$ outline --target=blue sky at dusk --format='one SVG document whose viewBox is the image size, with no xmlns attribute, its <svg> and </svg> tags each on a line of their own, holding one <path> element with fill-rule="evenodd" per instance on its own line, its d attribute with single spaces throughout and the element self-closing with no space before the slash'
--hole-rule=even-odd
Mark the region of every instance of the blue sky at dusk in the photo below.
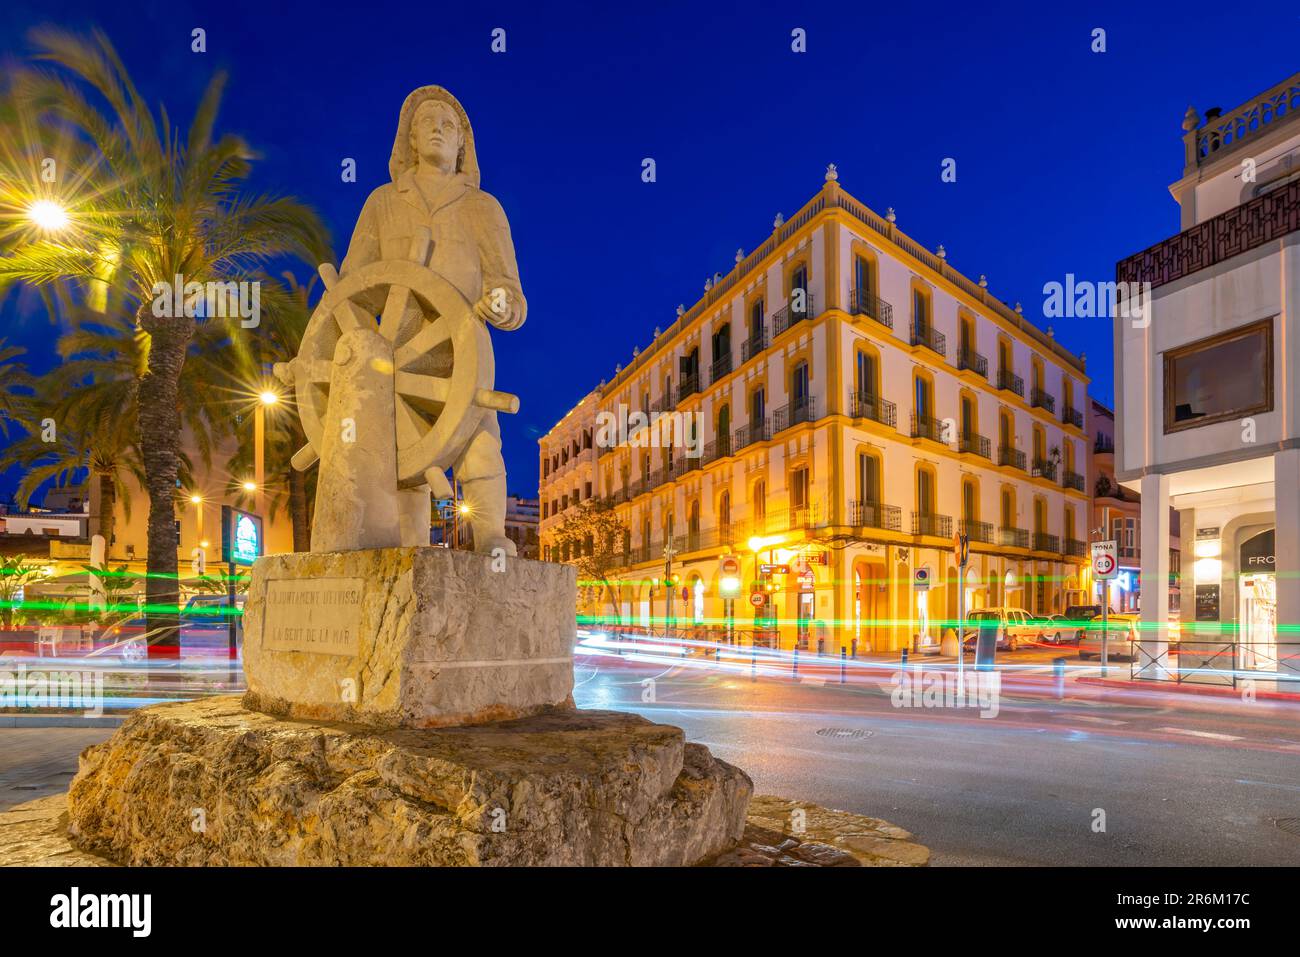
<svg viewBox="0 0 1300 957">
<path fill-rule="evenodd" d="M 22 58 L 29 27 L 50 23 L 74 30 L 102 29 L 114 42 L 146 97 L 186 123 L 208 77 L 219 67 L 231 73 L 219 130 L 243 134 L 262 154 L 252 183 L 259 189 L 296 195 L 325 215 L 340 259 L 364 197 L 385 180 L 398 109 L 410 89 L 434 82 L 460 97 L 474 125 L 485 189 L 499 198 L 511 222 L 530 319 L 520 332 L 495 335 L 498 387 L 521 395 L 521 412 L 501 418 L 511 490 L 537 493 L 537 439 L 590 388 L 702 294 L 705 277 L 730 270 L 737 246 L 749 251 L 769 235 L 774 214 L 794 212 L 820 187 L 827 162 L 838 164 L 841 186 L 879 212 L 894 206 L 900 227 L 928 248 L 945 245 L 951 265 L 974 278 L 987 273 L 991 291 L 1042 325 L 1043 283 L 1065 279 L 1113 280 L 1115 260 L 1177 232 L 1177 209 L 1166 188 L 1182 172 L 1181 120 L 1187 105 L 1232 107 L 1300 69 L 1300 8 L 1183 4 L 923 4 L 889 10 L 853 3 L 557 5 L 382 4 L 9 2 L 0 7 L 0 57 Z M 1059 319 L 1051 323 L 1064 346 L 1087 353 L 1093 394 L 1111 402 L 1110 330 L 1105 320 Z M 1 336 L 28 347 L 38 370 L 50 364 L 54 331 L 29 296 L 5 303 Z M 190 31 L 206 28 L 208 53 L 191 53 Z M 343 158 L 358 160 L 358 183 L 340 181 Z M 790 52 L 794 27 L 807 30 L 808 53 Z M 507 30 L 507 53 L 490 52 L 491 30 Z M 1107 30 L 1107 53 L 1090 52 L 1091 30 Z M 957 183 L 940 181 L 943 158 L 957 159 Z M 657 162 L 658 182 L 641 182 L 642 158 Z"/>
</svg>

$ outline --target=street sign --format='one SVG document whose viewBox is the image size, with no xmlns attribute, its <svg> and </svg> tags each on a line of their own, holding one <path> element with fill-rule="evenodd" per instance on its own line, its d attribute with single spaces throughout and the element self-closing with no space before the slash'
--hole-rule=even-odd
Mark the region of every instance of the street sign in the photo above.
<svg viewBox="0 0 1300 957">
<path fill-rule="evenodd" d="M 227 505 L 222 505 L 222 561 L 229 564 L 252 565 L 256 559 L 263 554 L 263 533 L 261 517 Z"/>
<path fill-rule="evenodd" d="M 930 586 L 930 573 L 928 568 L 924 567 L 920 567 L 914 571 L 913 586 L 915 590 L 928 590 Z"/>
<path fill-rule="evenodd" d="M 761 607 L 765 602 L 765 595 L 761 592 L 756 591 L 751 593 L 749 601 L 754 607 Z"/>
<path fill-rule="evenodd" d="M 1092 572 L 1095 579 L 1101 581 L 1111 580 L 1117 577 L 1118 570 L 1117 557 L 1117 544 L 1114 540 L 1091 543 L 1091 552 Z"/>
<path fill-rule="evenodd" d="M 777 574 L 784 575 L 789 574 L 790 569 L 788 564 L 762 564 L 760 567 L 761 574 L 766 575 Z"/>
<path fill-rule="evenodd" d="M 805 560 L 808 564 L 817 564 L 825 566 L 827 563 L 827 552 L 823 551 L 814 551 L 808 553 L 804 556 Z"/>
<path fill-rule="evenodd" d="M 720 573 L 722 576 L 729 577 L 739 576 L 741 570 L 739 560 L 733 556 L 726 556 L 722 558 L 720 565 Z"/>
</svg>

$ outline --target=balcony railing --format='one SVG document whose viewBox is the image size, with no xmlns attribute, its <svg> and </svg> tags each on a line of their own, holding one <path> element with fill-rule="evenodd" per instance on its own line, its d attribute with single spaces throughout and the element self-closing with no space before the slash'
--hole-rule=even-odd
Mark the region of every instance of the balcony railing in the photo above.
<svg viewBox="0 0 1300 957">
<path fill-rule="evenodd" d="M 971 541 L 989 544 L 993 544 L 993 527 L 991 523 L 968 519 L 963 519 L 958 523 L 961 534 L 966 535 Z"/>
<path fill-rule="evenodd" d="M 1026 456 L 1024 452 L 1013 447 L 1003 446 L 999 446 L 998 455 L 998 464 L 1001 466 L 1009 466 L 1024 471 L 1026 468 Z"/>
<path fill-rule="evenodd" d="M 1081 411 L 1070 406 L 1064 406 L 1062 416 L 1064 423 L 1075 427 L 1081 429 L 1083 428 L 1083 419 Z"/>
<path fill-rule="evenodd" d="M 776 410 L 773 415 L 773 433 L 778 433 L 796 424 L 814 421 L 817 417 L 817 402 L 815 396 L 806 396 Z"/>
<path fill-rule="evenodd" d="M 1277 122 L 1300 110 L 1300 74 L 1299 72 L 1226 114 L 1205 119 L 1204 124 L 1184 132 L 1186 173 L 1208 162 L 1274 130 Z"/>
<path fill-rule="evenodd" d="M 733 448 L 737 452 L 752 444 L 769 440 L 771 436 L 771 429 L 770 420 L 765 419 L 762 423 L 751 424 L 738 428 L 735 433 Z"/>
<path fill-rule="evenodd" d="M 901 531 L 901 508 L 870 501 L 855 500 L 849 503 L 850 507 L 849 523 L 854 526 L 859 526 L 892 531 Z"/>
<path fill-rule="evenodd" d="M 1036 532 L 1033 537 L 1033 550 L 1038 551 L 1058 553 L 1061 551 L 1060 546 L 1060 540 L 1058 536 L 1046 533 Z"/>
<path fill-rule="evenodd" d="M 856 288 L 851 290 L 849 312 L 854 315 L 865 315 L 893 330 L 892 305 L 868 290 Z"/>
<path fill-rule="evenodd" d="M 948 539 L 952 538 L 952 520 L 950 516 L 930 513 L 919 512 L 913 511 L 912 516 L 912 534 L 920 536 L 934 536 Z"/>
<path fill-rule="evenodd" d="M 1094 443 L 1094 454 L 1109 454 L 1114 452 L 1114 445 L 1113 440 L 1105 436 L 1098 435 Z"/>
<path fill-rule="evenodd" d="M 1057 466 L 1052 460 L 1042 459 L 1036 459 L 1032 461 L 1031 473 L 1031 477 L 1036 477 L 1043 478 L 1056 482 Z"/>
<path fill-rule="evenodd" d="M 913 411 L 911 415 L 911 425 L 910 434 L 912 438 L 923 438 L 938 442 L 944 442 L 942 421 L 929 416 L 919 415 Z"/>
<path fill-rule="evenodd" d="M 688 397 L 699 392 L 700 383 L 698 373 L 692 373 L 682 376 L 677 391 L 677 399 L 678 403 L 682 402 Z"/>
<path fill-rule="evenodd" d="M 1023 398 L 1024 394 L 1024 386 L 1023 379 L 1010 370 L 1003 369 L 998 371 L 997 384 L 999 389 L 1009 391 Z"/>
<path fill-rule="evenodd" d="M 1117 280 L 1122 283 L 1150 283 L 1153 289 L 1274 241 L 1300 229 L 1300 179 L 1274 189 L 1125 259 L 1117 263 Z"/>
<path fill-rule="evenodd" d="M 1082 474 L 1072 471 L 1066 470 L 1063 473 L 1062 485 L 1066 488 L 1074 489 L 1083 492 L 1085 489 L 1085 479 Z"/>
<path fill-rule="evenodd" d="M 1028 548 L 1029 542 L 1029 534 L 1027 530 L 1013 527 L 998 527 L 998 545 L 1004 547 Z"/>
<path fill-rule="evenodd" d="M 703 464 L 703 456 L 689 456 L 684 454 L 678 456 L 674 461 L 673 469 L 672 470 L 674 477 L 679 477 L 688 472 L 701 468 Z"/>
<path fill-rule="evenodd" d="M 705 464 L 709 463 L 732 454 L 732 438 L 730 434 L 725 434 L 705 444 L 702 457 Z"/>
<path fill-rule="evenodd" d="M 1044 390 L 1039 388 L 1031 389 L 1030 403 L 1031 407 L 1042 408 L 1050 413 L 1054 413 L 1055 403 L 1055 398 Z"/>
<path fill-rule="evenodd" d="M 957 356 L 957 368 L 961 370 L 968 369 L 987 379 L 988 371 L 988 365 L 986 357 L 970 349 L 959 349 Z"/>
<path fill-rule="evenodd" d="M 746 339 L 742 345 L 742 362 L 746 362 L 765 351 L 769 344 L 769 342 L 765 326 L 762 330 Z"/>
<path fill-rule="evenodd" d="M 990 452 L 991 444 L 987 437 L 974 433 L 960 433 L 959 438 L 959 452 L 971 453 L 987 459 L 991 458 Z"/>
<path fill-rule="evenodd" d="M 931 325 L 927 324 L 919 324 L 913 321 L 910 331 L 910 340 L 911 344 L 925 347 L 935 352 L 941 356 L 946 357 L 946 337 Z"/>
<path fill-rule="evenodd" d="M 851 417 L 869 419 L 890 427 L 896 427 L 896 406 L 894 402 L 884 399 L 873 393 L 865 392 L 851 392 L 850 397 L 849 408 Z"/>
<path fill-rule="evenodd" d="M 801 308 L 796 308 L 794 303 L 790 303 L 774 314 L 773 321 L 773 337 L 778 336 L 795 324 L 813 318 L 815 314 L 815 305 L 813 293 L 805 292 Z"/>
<path fill-rule="evenodd" d="M 710 370 L 710 381 L 715 383 L 727 375 L 731 373 L 733 367 L 732 358 L 729 350 L 711 364 Z"/>
<path fill-rule="evenodd" d="M 1065 539 L 1065 554 L 1074 557 L 1081 557 L 1087 555 L 1087 543 L 1083 541 L 1071 538 Z"/>
</svg>

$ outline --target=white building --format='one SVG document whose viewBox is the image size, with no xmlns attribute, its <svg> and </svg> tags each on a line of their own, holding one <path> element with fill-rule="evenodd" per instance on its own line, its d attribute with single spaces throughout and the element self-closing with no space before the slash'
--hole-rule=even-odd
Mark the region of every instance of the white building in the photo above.
<svg viewBox="0 0 1300 957">
<path fill-rule="evenodd" d="M 1168 655 L 1169 505 L 1179 510 L 1185 556 L 1181 611 L 1183 644 L 1178 662 L 1184 672 L 1198 664 L 1300 678 L 1297 638 L 1276 625 L 1300 623 L 1300 334 L 1295 311 L 1300 289 L 1300 73 L 1227 113 L 1211 109 L 1203 122 L 1190 107 L 1184 121 L 1185 168 L 1170 190 L 1181 209 L 1181 233 L 1118 263 L 1117 280 L 1151 285 L 1152 299 L 1148 315 L 1115 318 L 1116 477 L 1126 487 L 1141 493 L 1141 560 L 1144 651 L 1138 664 L 1140 677 L 1166 678 L 1174 664 Z"/>
</svg>

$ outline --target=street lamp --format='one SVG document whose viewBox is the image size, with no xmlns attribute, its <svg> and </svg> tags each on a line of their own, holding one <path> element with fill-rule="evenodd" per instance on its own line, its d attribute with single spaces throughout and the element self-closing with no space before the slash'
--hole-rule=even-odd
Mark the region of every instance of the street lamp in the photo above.
<svg viewBox="0 0 1300 957">
<path fill-rule="evenodd" d="M 267 408 L 280 402 L 280 394 L 270 389 L 264 389 L 259 392 L 257 404 L 255 408 L 254 465 L 254 478 L 255 486 L 249 491 L 255 491 L 254 510 L 258 515 L 263 515 L 263 491 L 265 479 L 265 420 Z M 245 488 L 250 488 L 246 482 Z"/>
<path fill-rule="evenodd" d="M 201 494 L 197 493 L 192 493 L 190 497 L 191 503 L 195 506 L 196 522 L 196 538 L 200 543 L 200 547 L 207 547 L 203 540 L 203 504 L 204 500 Z"/>
</svg>

